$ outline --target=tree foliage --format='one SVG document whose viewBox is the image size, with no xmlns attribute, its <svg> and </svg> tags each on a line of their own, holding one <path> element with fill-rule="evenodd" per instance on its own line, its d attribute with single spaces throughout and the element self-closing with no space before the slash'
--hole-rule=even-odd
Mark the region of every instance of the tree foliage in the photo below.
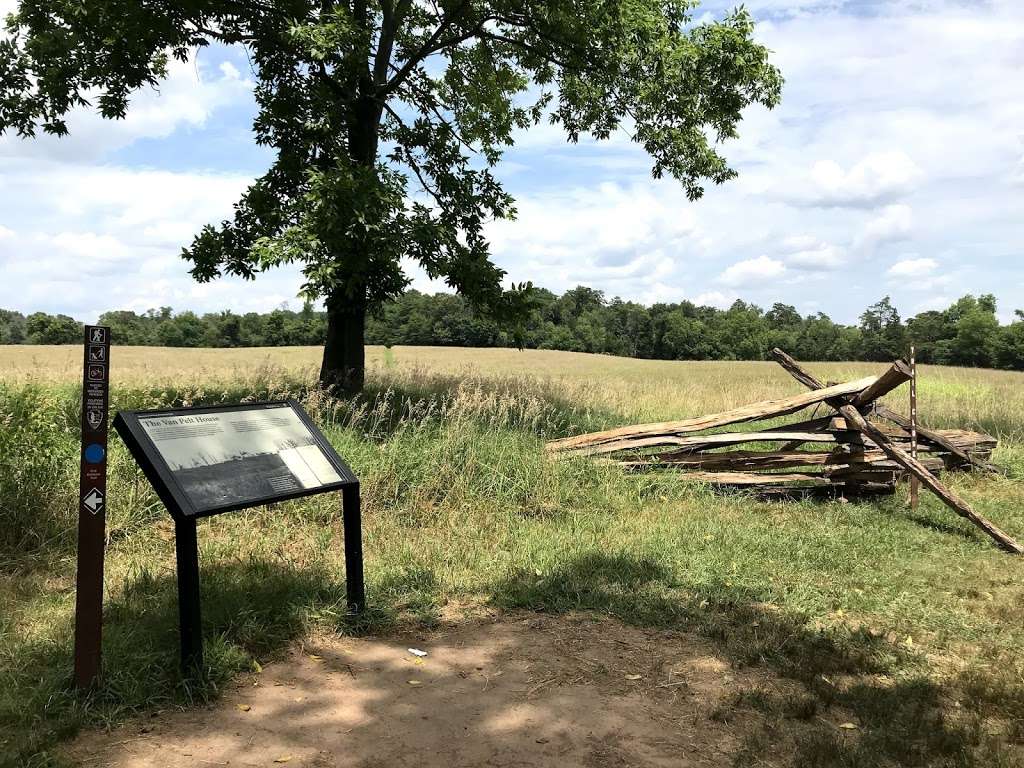
<svg viewBox="0 0 1024 768">
<path fill-rule="evenodd" d="M 918 360 L 926 363 L 1024 370 L 1024 315 L 1009 325 L 999 325 L 992 296 L 965 296 L 946 310 L 923 312 L 894 328 L 899 313 L 884 299 L 864 312 L 869 320 L 856 327 L 836 323 L 823 313 L 802 316 L 792 305 L 776 304 L 768 311 L 741 301 L 724 310 L 684 302 L 647 306 L 614 298 L 609 302 L 601 291 L 579 286 L 561 295 L 537 288 L 536 304 L 523 323 L 520 342 L 529 348 L 587 352 L 641 358 L 680 360 L 763 360 L 775 345 L 806 361 L 878 360 L 882 350 L 876 337 L 902 340 L 904 346 L 883 348 L 892 358 L 907 354 L 910 343 L 916 344 Z M 265 314 L 221 312 L 198 316 L 190 312 L 174 313 L 166 306 L 140 315 L 126 310 L 101 315 L 99 323 L 110 326 L 115 344 L 208 347 L 307 346 L 323 344 L 327 331 L 327 316 L 308 303 L 298 312 L 282 307 Z M 410 291 L 381 305 L 367 322 L 366 337 L 371 344 L 470 347 L 513 347 L 518 341 L 506 327 L 476 310 L 463 296 L 447 293 L 431 295 Z M 0 309 L 0 343 L 81 343 L 81 325 L 70 319 L 35 313 L 29 334 L 25 316 Z M 45 330 L 56 327 L 65 329 L 59 334 Z"/>
<path fill-rule="evenodd" d="M 887 295 L 882 300 L 871 306 L 860 316 L 861 352 L 865 359 L 873 361 L 890 361 L 904 354 L 906 346 L 905 328 L 898 312 Z"/>
<path fill-rule="evenodd" d="M 721 183 L 734 175 L 716 144 L 735 136 L 743 108 L 755 102 L 772 107 L 780 97 L 781 77 L 753 36 L 752 18 L 742 8 L 717 21 L 694 21 L 695 0 L 282 0 L 191 0 L 141 3 L 130 0 L 23 0 L 8 24 L 9 38 L 0 41 L 0 131 L 66 133 L 65 115 L 74 107 L 94 106 L 105 118 L 124 118 L 133 91 L 160 83 L 171 57 L 184 61 L 211 42 L 245 46 L 256 71 L 256 141 L 277 151 L 273 165 L 241 196 L 232 219 L 205 227 L 184 252 L 198 281 L 233 273 L 247 278 L 281 263 L 302 262 L 307 299 L 324 298 L 329 318 L 323 378 L 356 389 L 361 380 L 365 312 L 398 295 L 407 284 L 402 259 L 417 261 L 431 277 L 443 279 L 505 328 L 529 310 L 529 285 L 502 288 L 503 271 L 493 264 L 484 228 L 488 220 L 514 217 L 514 203 L 492 171 L 518 133 L 546 120 L 561 127 L 572 143 L 585 134 L 602 140 L 623 129 L 650 155 L 654 177 L 673 176 L 695 200 L 708 182 Z"/>
<path fill-rule="evenodd" d="M 82 325 L 69 316 L 61 314 L 52 316 L 42 312 L 31 313 L 25 320 L 24 329 L 28 343 L 46 345 L 54 345 L 80 343 L 83 338 Z"/>
</svg>

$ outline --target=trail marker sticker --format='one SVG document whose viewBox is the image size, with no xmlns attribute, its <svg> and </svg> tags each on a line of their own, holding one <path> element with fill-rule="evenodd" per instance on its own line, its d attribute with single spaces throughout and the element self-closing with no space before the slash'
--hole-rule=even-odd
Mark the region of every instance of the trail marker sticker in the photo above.
<svg viewBox="0 0 1024 768">
<path fill-rule="evenodd" d="M 96 430 L 100 428 L 104 421 L 104 411 L 98 408 L 87 408 L 86 415 L 87 423 L 91 429 Z"/>
<path fill-rule="evenodd" d="M 83 499 L 83 503 L 88 510 L 93 514 L 95 514 L 102 510 L 104 505 L 104 495 L 98 488 L 92 488 Z"/>
</svg>

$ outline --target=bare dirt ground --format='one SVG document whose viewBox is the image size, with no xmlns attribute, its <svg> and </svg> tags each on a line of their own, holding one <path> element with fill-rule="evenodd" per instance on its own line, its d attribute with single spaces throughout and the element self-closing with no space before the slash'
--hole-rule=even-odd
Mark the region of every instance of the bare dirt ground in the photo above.
<svg viewBox="0 0 1024 768">
<path fill-rule="evenodd" d="M 771 678 L 762 669 L 735 670 L 704 641 L 682 633 L 640 630 L 589 616 L 555 618 L 532 615 L 456 624 L 413 636 L 308 641 L 285 658 L 240 681 L 211 708 L 156 713 L 108 732 L 85 733 L 70 747 L 68 756 L 74 764 L 128 767 L 231 766 L 357 766 L 361 768 L 499 766 L 507 768 L 665 766 L 730 766 L 761 724 L 759 712 L 739 708 L 722 718 L 720 709 L 745 691 L 767 689 L 785 695 L 792 683 Z M 779 755 L 759 754 L 756 762 L 771 765 Z M 420 659 L 407 649 L 423 649 L 428 655 Z"/>
</svg>

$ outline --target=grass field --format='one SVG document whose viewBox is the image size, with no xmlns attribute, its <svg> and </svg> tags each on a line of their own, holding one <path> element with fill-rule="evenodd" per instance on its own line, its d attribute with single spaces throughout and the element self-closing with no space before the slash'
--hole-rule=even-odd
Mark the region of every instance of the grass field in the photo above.
<svg viewBox="0 0 1024 768">
<path fill-rule="evenodd" d="M 765 503 L 681 483 L 669 476 L 627 476 L 584 460 L 552 462 L 541 451 L 546 438 L 632 421 L 686 417 L 801 390 L 771 363 L 692 363 L 628 360 L 559 352 L 371 347 L 367 394 L 354 402 L 327 401 L 313 389 L 319 349 L 187 350 L 114 348 L 113 408 L 143 408 L 293 396 L 300 397 L 363 480 L 369 614 L 355 622 L 346 616 L 337 502 L 325 497 L 206 520 L 200 532 L 209 680 L 196 687 L 178 676 L 172 528 L 165 512 L 119 444 L 112 448 L 104 685 L 84 702 L 69 694 L 77 459 L 78 348 L 0 347 L 0 764 L 49 765 L 58 760 L 59 746 L 76 728 L 210 699 L 225 682 L 311 632 L 377 632 L 478 610 L 596 611 L 635 625 L 687 629 L 711 639 L 738 665 L 758 665 L 799 682 L 805 692 L 799 707 L 758 691 L 733 703 L 765 714 L 764 740 L 784 743 L 794 765 L 1024 765 L 1024 561 L 1006 555 L 930 497 L 911 515 L 902 496 L 871 503 Z M 924 367 L 921 385 L 921 417 L 932 426 L 982 429 L 1001 438 L 995 461 L 1008 469 L 1008 477 L 950 476 L 954 489 L 1007 530 L 1024 538 L 1024 374 Z M 817 725 L 813 714 L 832 707 L 852 711 L 860 727 L 853 735 Z M 819 378 L 839 380 L 880 370 L 869 364 L 809 365 Z M 889 403 L 905 411 L 902 392 Z"/>
</svg>

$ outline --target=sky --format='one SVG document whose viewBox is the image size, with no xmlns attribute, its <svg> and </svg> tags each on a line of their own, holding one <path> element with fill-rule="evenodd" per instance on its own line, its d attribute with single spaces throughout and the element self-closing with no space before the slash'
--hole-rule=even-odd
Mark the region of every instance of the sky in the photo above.
<svg viewBox="0 0 1024 768">
<path fill-rule="evenodd" d="M 777 109 L 748 108 L 736 138 L 721 149 L 740 176 L 691 203 L 672 179 L 653 181 L 647 156 L 623 134 L 601 143 L 568 144 L 558 128 L 543 124 L 520 133 L 496 173 L 517 200 L 518 219 L 488 225 L 494 259 L 513 283 L 529 281 L 559 293 L 581 283 L 641 303 L 689 301 L 725 308 L 738 298 L 767 307 L 779 301 L 806 313 L 824 312 L 840 322 L 855 322 L 863 309 L 888 294 L 904 316 L 946 306 L 964 293 L 993 293 L 1004 323 L 1024 304 L 1024 0 L 747 0 L 758 23 L 756 37 L 770 49 L 787 82 Z M 179 254 L 203 225 L 229 218 L 241 191 L 268 167 L 272 156 L 252 141 L 252 73 L 243 50 L 205 49 L 190 63 L 174 63 L 160 90 L 138 93 L 124 121 L 105 121 L 86 110 L 71 115 L 69 137 L 0 138 L 0 308 L 61 313 L 91 322 L 106 309 L 145 309 L 266 311 L 285 304 L 298 309 L 302 277 L 296 266 L 261 274 L 253 283 L 231 278 L 196 284 Z M 696 17 L 718 18 L 735 4 L 707 0 Z M 446 290 L 409 264 L 412 288 Z M 0 16 L 13 8 L 14 0 L 0 0 Z"/>
</svg>

